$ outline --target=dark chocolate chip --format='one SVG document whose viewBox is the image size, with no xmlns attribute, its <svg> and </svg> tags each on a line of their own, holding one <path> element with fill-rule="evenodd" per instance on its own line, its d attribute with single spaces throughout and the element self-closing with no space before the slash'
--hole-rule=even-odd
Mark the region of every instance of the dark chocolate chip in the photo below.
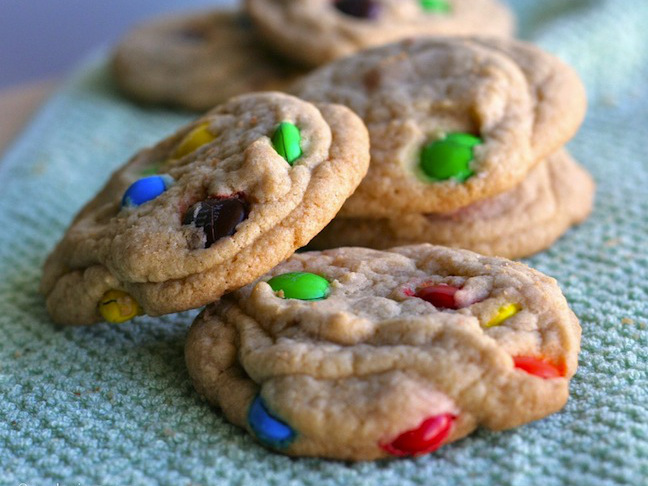
<svg viewBox="0 0 648 486">
<path fill-rule="evenodd" d="M 208 248 L 221 238 L 234 234 L 237 226 L 239 224 L 247 218 L 248 211 L 245 203 L 239 197 L 224 199 L 208 199 L 197 203 L 190 207 L 186 212 L 183 219 L 183 225 L 193 225 L 204 230 L 206 240 L 204 248 Z"/>
<path fill-rule="evenodd" d="M 338 0 L 334 2 L 335 7 L 341 12 L 350 16 L 367 19 L 374 19 L 378 17 L 382 6 L 374 0 Z"/>
</svg>

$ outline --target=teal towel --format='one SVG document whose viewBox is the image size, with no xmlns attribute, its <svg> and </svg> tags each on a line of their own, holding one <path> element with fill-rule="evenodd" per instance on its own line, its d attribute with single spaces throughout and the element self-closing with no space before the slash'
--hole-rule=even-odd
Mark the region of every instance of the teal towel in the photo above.
<svg viewBox="0 0 648 486">
<path fill-rule="evenodd" d="M 172 132 L 192 115 L 137 107 L 120 98 L 108 81 L 104 55 L 88 64 L 48 103 L 0 163 L 0 483 L 10 485 L 259 485 L 516 485 L 648 485 L 648 149 L 648 2 L 644 0 L 520 0 L 511 2 L 520 18 L 521 35 L 563 58 L 581 73 L 589 91 L 590 108 L 583 128 L 569 146 L 574 156 L 590 169 L 598 183 L 596 206 L 590 220 L 569 232 L 550 249 L 528 260 L 531 265 L 557 278 L 583 327 L 580 367 L 571 384 L 571 397 L 564 410 L 550 417 L 506 432 L 482 431 L 422 458 L 354 464 L 312 459 L 293 459 L 269 452 L 198 397 L 193 390 L 183 360 L 184 337 L 196 311 L 155 319 L 143 317 L 122 325 L 101 325 L 85 328 L 56 328 L 48 319 L 38 287 L 43 261 L 76 212 L 133 152 Z"/>
</svg>

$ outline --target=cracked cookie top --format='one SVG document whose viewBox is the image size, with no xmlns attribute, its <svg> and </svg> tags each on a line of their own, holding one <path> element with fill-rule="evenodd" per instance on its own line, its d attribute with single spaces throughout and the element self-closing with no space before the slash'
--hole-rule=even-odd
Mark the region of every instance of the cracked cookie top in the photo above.
<svg viewBox="0 0 648 486">
<path fill-rule="evenodd" d="M 310 66 L 318 66 L 366 48 L 417 36 L 434 35 L 439 36 L 476 34 L 508 37 L 512 35 L 514 28 L 513 16 L 507 7 L 495 0 L 301 0 L 246 0 L 245 8 L 261 34 L 270 46 L 288 58 Z"/>
<path fill-rule="evenodd" d="M 47 297 L 48 310 L 55 321 L 67 324 L 88 324 L 102 319 L 118 323 L 142 312 L 157 315 L 198 307 L 257 278 L 307 242 L 328 223 L 365 174 L 368 162 L 368 137 L 363 123 L 346 107 L 324 104 L 316 106 L 291 96 L 278 93 L 260 93 L 233 98 L 149 149 L 141 151 L 113 175 L 100 193 L 81 210 L 45 265 L 42 288 Z"/>
<path fill-rule="evenodd" d="M 531 45 L 519 41 L 478 38 L 419 38 L 375 48 L 335 62 L 312 73 L 293 87 L 293 91 L 305 99 L 345 104 L 361 116 L 369 129 L 371 144 L 371 164 L 367 177 L 342 209 L 341 216 L 393 217 L 396 213 L 434 213 L 449 212 L 510 189 L 521 182 L 534 165 L 557 151 L 574 135 L 584 116 L 586 104 L 584 89 L 576 73 L 556 58 Z"/>
<path fill-rule="evenodd" d="M 466 435 L 480 425 L 497 431 L 535 420 L 561 409 L 568 397 L 568 381 L 576 371 L 581 328 L 554 280 L 524 265 L 509 260 L 426 244 L 381 251 L 359 248 L 346 248 L 297 254 L 257 281 L 207 307 L 192 326 L 186 345 L 186 360 L 197 390 L 220 407 L 231 421 L 245 428 L 266 445 L 291 455 L 310 455 L 355 460 L 426 453 Z"/>
</svg>

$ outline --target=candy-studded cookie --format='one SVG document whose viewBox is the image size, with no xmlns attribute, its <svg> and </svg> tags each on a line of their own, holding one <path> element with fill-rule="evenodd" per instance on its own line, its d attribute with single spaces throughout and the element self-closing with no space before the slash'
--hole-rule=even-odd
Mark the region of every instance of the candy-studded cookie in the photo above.
<svg viewBox="0 0 648 486">
<path fill-rule="evenodd" d="M 288 58 L 312 66 L 317 66 L 366 48 L 416 36 L 435 35 L 439 36 L 476 34 L 507 37 L 512 35 L 514 22 L 511 12 L 498 0 L 250 0 L 246 0 L 246 10 L 268 44 Z"/>
<path fill-rule="evenodd" d="M 493 197 L 482 200 L 450 213 L 416 213 L 400 215 L 396 218 L 336 218 L 308 245 L 312 250 L 345 246 L 363 246 L 380 249 L 401 245 L 425 242 L 467 249 L 488 255 L 519 258 L 531 255 L 548 247 L 570 227 L 583 221 L 592 210 L 594 184 L 591 177 L 564 149 L 534 168 L 523 182 L 511 190 Z"/>
<path fill-rule="evenodd" d="M 164 104 L 196 110 L 207 110 L 235 95 L 253 91 L 282 89 L 305 71 L 279 58 L 262 47 L 249 21 L 243 14 L 225 11 L 207 11 L 188 15 L 166 17 L 140 26 L 125 36 L 116 49 L 113 57 L 112 68 L 116 82 L 123 92 L 141 102 Z"/>
<path fill-rule="evenodd" d="M 259 280 L 207 307 L 192 325 L 186 344 L 186 359 L 191 377 L 199 393 L 221 408 L 229 420 L 246 429 L 265 445 L 287 454 L 360 460 L 425 454 L 466 435 L 479 426 L 498 431 L 541 418 L 560 409 L 567 401 L 569 380 L 576 371 L 581 327 L 554 280 L 518 262 L 427 244 L 380 251 L 356 247 L 297 254 Z"/>
<path fill-rule="evenodd" d="M 513 188 L 525 178 L 532 167 L 561 148 L 573 135 L 583 119 L 586 103 L 583 86 L 575 72 L 556 58 L 531 45 L 519 41 L 475 38 L 425 38 L 401 42 L 369 50 L 320 68 L 293 88 L 304 99 L 346 104 L 362 117 L 369 129 L 371 144 L 371 164 L 367 177 L 342 209 L 341 216 L 394 217 L 394 213 L 435 213 L 450 212 Z"/>
<path fill-rule="evenodd" d="M 198 307 L 218 299 L 223 293 L 245 285 L 285 259 L 322 229 L 332 218 L 366 173 L 368 162 L 368 135 L 362 122 L 346 107 L 323 104 L 317 106 L 281 93 L 262 93 L 235 97 L 153 147 L 139 153 L 113 175 L 101 192 L 80 212 L 46 263 L 41 287 L 47 298 L 47 308 L 54 321 L 65 324 L 88 324 L 102 320 L 119 323 L 140 314 L 158 315 Z"/>
</svg>

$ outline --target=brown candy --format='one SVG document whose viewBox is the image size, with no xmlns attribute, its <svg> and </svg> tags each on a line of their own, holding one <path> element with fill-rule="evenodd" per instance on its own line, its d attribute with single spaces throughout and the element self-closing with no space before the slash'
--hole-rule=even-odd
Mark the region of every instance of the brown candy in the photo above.
<svg viewBox="0 0 648 486">
<path fill-rule="evenodd" d="M 222 238 L 234 234 L 237 226 L 247 218 L 248 211 L 245 201 L 238 197 L 221 199 L 209 199 L 196 203 L 187 210 L 183 218 L 183 225 L 192 225 L 203 229 L 206 239 L 204 248 L 209 248 L 217 241 Z"/>
<path fill-rule="evenodd" d="M 334 2 L 334 6 L 341 12 L 350 16 L 367 19 L 376 19 L 380 13 L 381 5 L 374 0 L 339 0 Z"/>
</svg>

